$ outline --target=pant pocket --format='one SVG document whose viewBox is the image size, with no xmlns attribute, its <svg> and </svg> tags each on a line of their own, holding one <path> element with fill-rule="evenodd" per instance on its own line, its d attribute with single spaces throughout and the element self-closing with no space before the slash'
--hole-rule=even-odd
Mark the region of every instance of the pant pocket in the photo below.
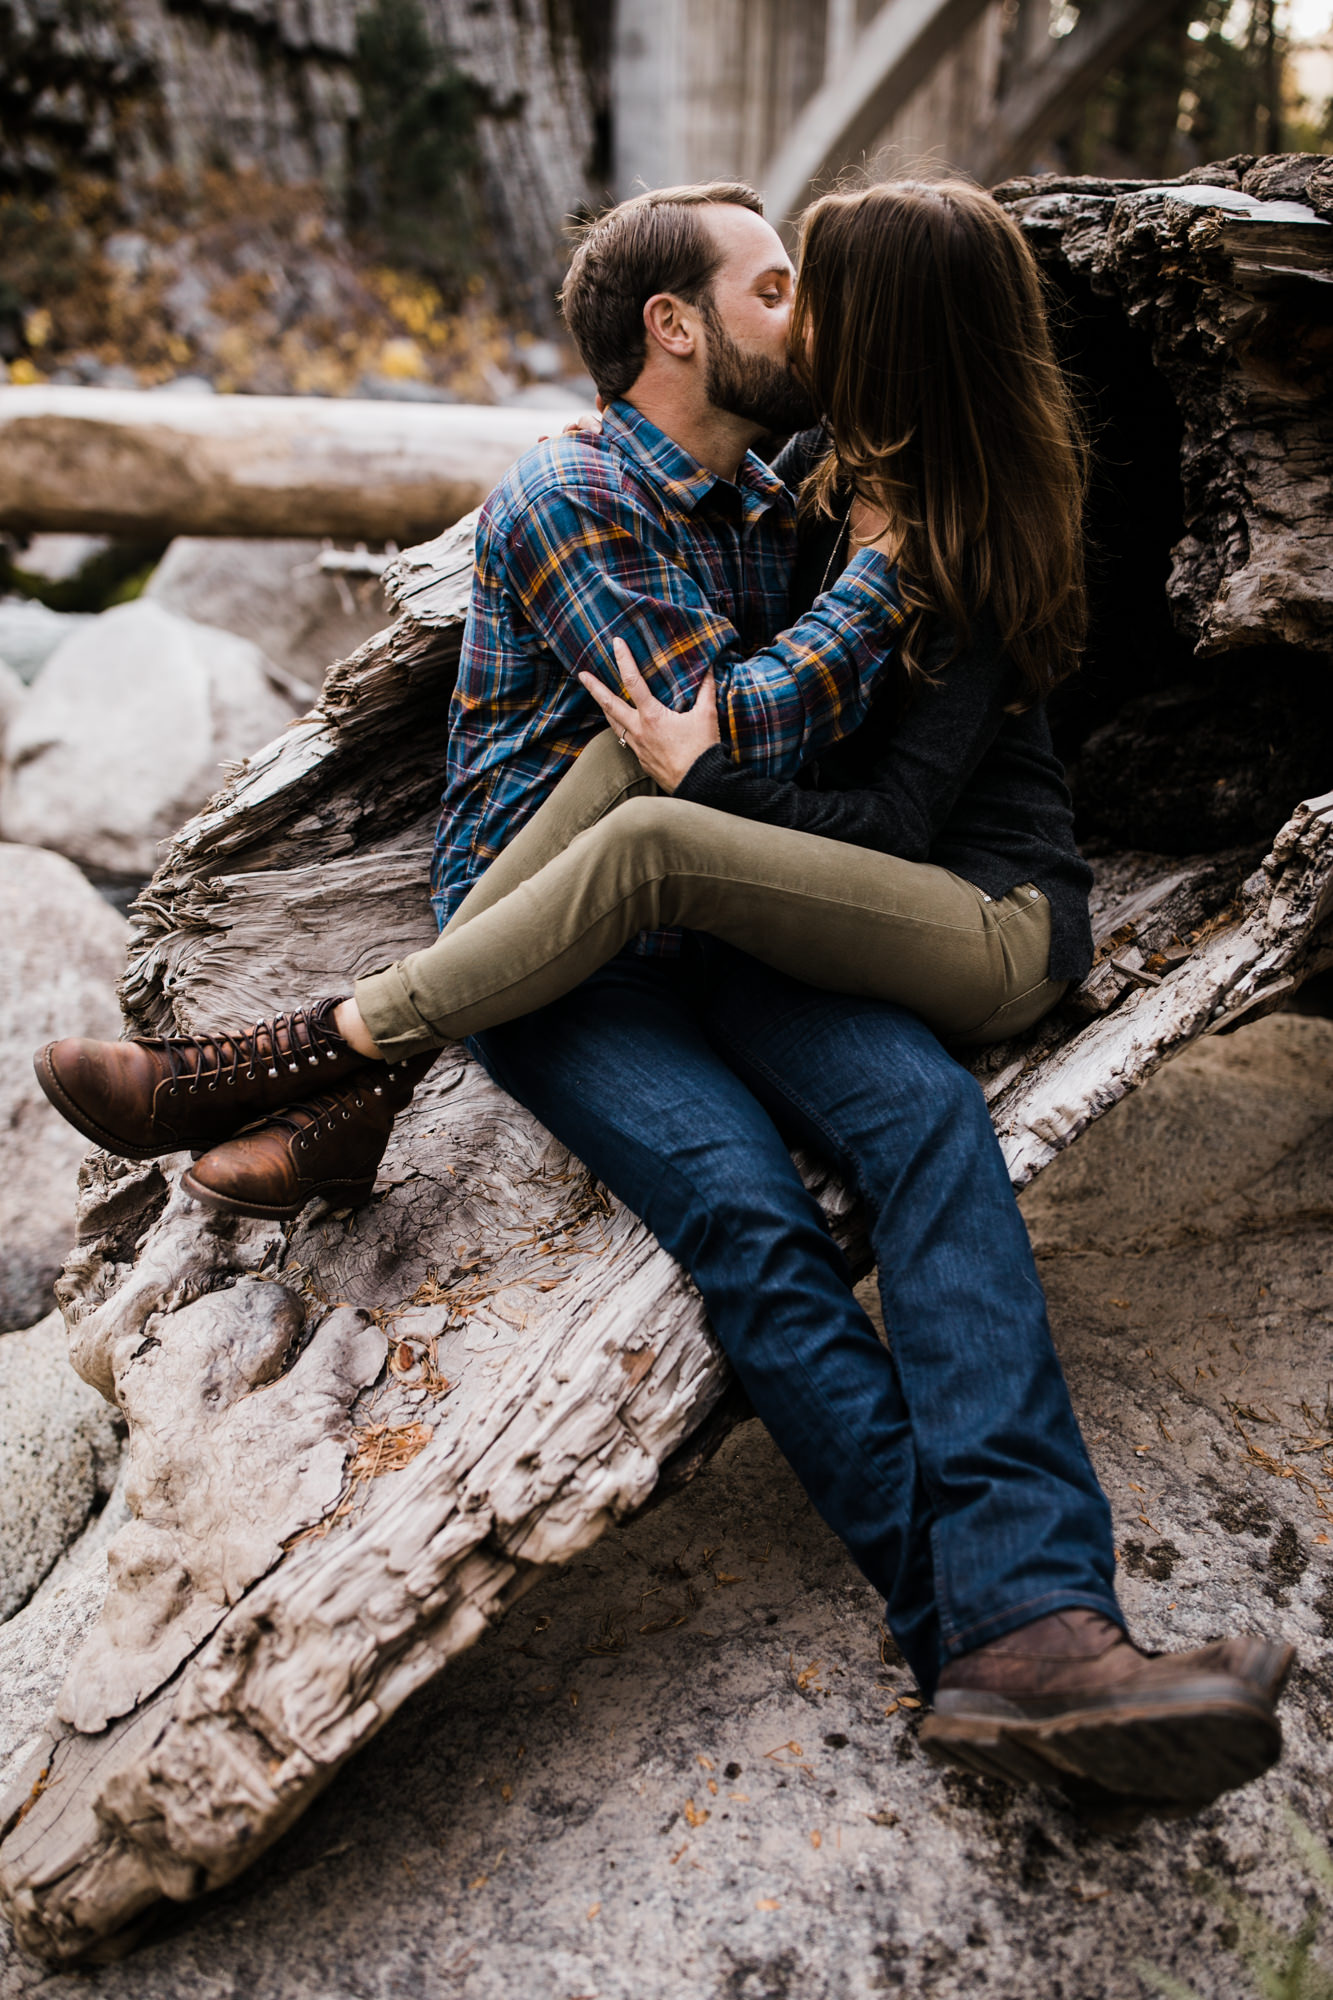
<svg viewBox="0 0 1333 2000">
<path fill-rule="evenodd" d="M 1031 1027 L 1056 1003 L 1066 989 L 1067 982 L 1050 980 L 1048 972 L 1050 951 L 1050 910 L 1047 898 L 1027 882 L 1015 888 L 993 906 L 990 920 L 991 936 L 999 941 L 1005 964 L 1004 996 L 996 1007 L 979 1022 L 949 1038 L 963 1046 L 998 1041 Z"/>
<path fill-rule="evenodd" d="M 966 1046 L 997 1042 L 1030 1029 L 1062 998 L 1070 982 L 1046 978 L 1027 990 L 1009 998 L 978 1026 L 949 1038 L 957 1046 Z"/>
</svg>

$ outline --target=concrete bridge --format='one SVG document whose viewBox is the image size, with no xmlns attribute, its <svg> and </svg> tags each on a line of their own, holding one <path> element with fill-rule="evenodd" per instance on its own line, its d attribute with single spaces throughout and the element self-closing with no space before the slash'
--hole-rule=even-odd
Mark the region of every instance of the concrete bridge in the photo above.
<svg viewBox="0 0 1333 2000">
<path fill-rule="evenodd" d="M 964 169 L 988 185 L 1028 168 L 1110 69 L 1169 12 L 1169 0 L 1086 0 L 1078 9 L 1044 0 L 618 0 L 612 79 L 616 190 L 733 175 L 763 189 L 771 217 L 785 222 L 847 165 L 929 163 Z"/>
</svg>

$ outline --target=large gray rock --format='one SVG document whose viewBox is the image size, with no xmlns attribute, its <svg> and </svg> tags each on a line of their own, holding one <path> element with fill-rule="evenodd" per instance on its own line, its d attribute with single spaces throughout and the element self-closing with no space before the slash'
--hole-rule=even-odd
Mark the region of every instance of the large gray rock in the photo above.
<svg viewBox="0 0 1333 2000">
<path fill-rule="evenodd" d="M 0 657 L 6 660 L 23 683 L 30 684 L 62 643 L 76 632 L 92 622 L 92 614 L 59 613 L 34 599 L 0 598 Z"/>
<path fill-rule="evenodd" d="M 68 1358 L 66 1331 L 62 1315 L 56 1309 L 34 1327 L 0 1337 L 0 1619 L 8 1618 L 25 1604 L 111 1492 L 119 1465 L 121 1438 L 114 1409 L 74 1373 Z"/>
<path fill-rule="evenodd" d="M 910 1680 L 877 1631 L 881 1608 L 756 1424 L 738 1430 L 693 1485 L 545 1577 L 480 1644 L 408 1705 L 252 1874 L 95 1975 L 99 2000 L 184 2000 L 201 1991 L 293 2000 L 442 1991 L 495 2000 L 523 1991 L 554 2000 L 882 2000 L 882 1995 L 1127 2000 L 1144 1991 L 1137 1965 L 1163 1966 L 1211 2000 L 1252 2000 L 1258 1986 L 1236 1951 L 1248 1910 L 1295 1934 L 1313 1885 L 1286 1828 L 1290 1805 L 1326 1839 L 1333 1818 L 1333 1576 L 1326 1458 L 1311 1450 L 1300 1401 L 1322 1411 L 1332 1313 L 1333 1023 L 1280 1016 L 1189 1052 L 1089 1133 L 1027 1196 L 1063 1362 L 1115 1515 L 1125 1605 L 1146 1644 L 1181 1645 L 1208 1630 L 1268 1629 L 1296 1639 L 1302 1659 L 1284 1708 L 1288 1751 L 1275 1773 L 1192 1820 L 1105 1835 L 1039 1795 L 939 1774 L 918 1751 Z M 87 1975 L 50 1973 L 12 1957 L 0 1972 L 1 1999 L 77 2000 Z M 71 1595 L 69 1622 L 85 1630 L 87 1603 Z"/>
<path fill-rule="evenodd" d="M 32 1051 L 43 1042 L 70 1033 L 114 1039 L 122 1027 L 115 989 L 123 964 L 128 927 L 68 860 L 38 848 L 0 844 L 0 1084 L 0 1329 L 30 1326 L 52 1307 L 52 1282 L 73 1242 L 75 1179 L 89 1143 L 58 1117 L 39 1090 L 31 1066 Z"/>
<path fill-rule="evenodd" d="M 124 1460 L 110 1497 L 62 1555 L 21 1610 L 0 1623 L 0 1794 L 4 1791 L 49 1720 L 58 1690 L 74 1657 L 100 1612 L 108 1587 L 107 1544 L 130 1516 L 125 1497 L 126 1478 Z"/>
<path fill-rule="evenodd" d="M 15 567 L 29 577 L 39 577 L 50 583 L 71 583 L 82 577 L 92 564 L 108 554 L 113 545 L 107 536 L 72 533 L 53 533 L 32 535 L 16 559 Z"/>
<path fill-rule="evenodd" d="M 23 683 L 13 669 L 4 658 L 0 656 L 0 770 L 3 769 L 7 736 L 15 724 L 26 697 L 26 691 Z"/>
<path fill-rule="evenodd" d="M 95 872 L 122 877 L 146 877 L 157 864 L 159 843 L 205 803 L 224 781 L 223 765 L 245 758 L 281 731 L 293 714 L 292 695 L 276 686 L 261 650 L 235 634 L 189 622 L 155 602 L 141 599 L 100 614 L 63 643 L 48 661 L 10 736 L 6 781 L 0 799 L 0 826 L 6 839 L 54 848 Z"/>
<path fill-rule="evenodd" d="M 352 582 L 320 572 L 314 565 L 324 543 L 302 539 L 259 541 L 178 537 L 168 548 L 144 595 L 180 615 L 248 637 L 278 666 L 317 691 L 329 665 L 348 656 L 388 622 L 383 591 L 376 578 Z"/>
</svg>

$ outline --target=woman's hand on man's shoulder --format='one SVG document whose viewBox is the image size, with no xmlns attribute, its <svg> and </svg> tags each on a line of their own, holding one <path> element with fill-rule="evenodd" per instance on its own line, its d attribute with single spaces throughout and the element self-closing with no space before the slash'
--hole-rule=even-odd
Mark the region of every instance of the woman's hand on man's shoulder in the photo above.
<svg viewBox="0 0 1333 2000">
<path fill-rule="evenodd" d="M 612 645 L 622 681 L 622 695 L 617 695 L 589 673 L 580 673 L 581 684 L 594 697 L 621 743 L 632 749 L 644 771 L 666 792 L 674 792 L 702 753 L 721 741 L 717 709 L 716 683 L 711 669 L 703 676 L 693 708 L 676 712 L 655 698 L 624 640 L 617 638 Z"/>
</svg>

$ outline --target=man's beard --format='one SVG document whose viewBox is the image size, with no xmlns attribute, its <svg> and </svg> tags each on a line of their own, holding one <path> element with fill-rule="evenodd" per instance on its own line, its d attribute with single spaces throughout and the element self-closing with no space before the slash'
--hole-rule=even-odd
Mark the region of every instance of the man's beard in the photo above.
<svg viewBox="0 0 1333 2000">
<path fill-rule="evenodd" d="M 702 309 L 709 336 L 705 386 L 707 397 L 715 408 L 759 424 L 768 433 L 787 436 L 813 425 L 817 415 L 808 394 L 788 364 L 742 350 L 726 332 L 711 303 Z"/>
</svg>

